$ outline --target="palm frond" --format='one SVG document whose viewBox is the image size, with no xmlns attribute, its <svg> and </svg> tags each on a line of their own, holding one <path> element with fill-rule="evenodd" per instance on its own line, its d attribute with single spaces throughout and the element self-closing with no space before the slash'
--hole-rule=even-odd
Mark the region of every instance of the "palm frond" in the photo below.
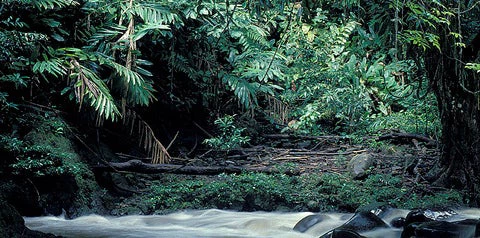
<svg viewBox="0 0 480 238">
<path fill-rule="evenodd" d="M 175 18 L 177 18 L 177 16 L 169 9 L 168 9 L 161 5 L 156 3 L 138 3 L 133 6 L 133 12 L 139 17 L 146 23 L 163 24 L 169 24 L 174 22 Z"/>
<path fill-rule="evenodd" d="M 70 78 L 75 79 L 74 88 L 76 98 L 79 103 L 81 108 L 86 95 L 86 98 L 90 103 L 90 104 L 98 113 L 100 117 L 104 117 L 107 119 L 112 118 L 110 119 L 114 120 L 120 115 L 119 111 L 110 92 L 105 84 L 93 71 L 86 67 L 82 65 L 76 60 L 72 60 L 71 65 L 73 69 L 73 73 L 70 74 Z"/>
<path fill-rule="evenodd" d="M 50 74 L 58 78 L 59 77 L 64 76 L 67 74 L 67 70 L 65 66 L 63 65 L 65 61 L 58 58 L 51 58 L 53 59 L 49 59 L 42 61 L 37 61 L 34 65 L 32 69 L 34 73 L 39 73 L 43 75 L 46 73 Z"/>
</svg>

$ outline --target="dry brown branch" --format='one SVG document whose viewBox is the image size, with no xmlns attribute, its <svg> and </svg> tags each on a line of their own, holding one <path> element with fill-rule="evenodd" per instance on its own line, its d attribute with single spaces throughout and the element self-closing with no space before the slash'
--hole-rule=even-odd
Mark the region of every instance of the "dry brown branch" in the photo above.
<svg viewBox="0 0 480 238">
<path fill-rule="evenodd" d="M 268 95 L 266 95 L 266 96 L 268 107 L 266 111 L 269 112 L 269 116 L 271 116 L 275 122 L 279 124 L 285 125 L 287 124 L 289 119 L 288 116 L 290 112 L 290 110 L 288 104 L 272 96 Z"/>
<path fill-rule="evenodd" d="M 179 134 L 179 131 L 177 131 L 174 137 L 166 148 L 167 152 L 168 150 L 172 145 L 176 139 Z"/>
<path fill-rule="evenodd" d="M 147 123 L 138 115 L 132 110 L 129 109 L 125 111 L 123 125 L 130 126 L 129 130 L 132 136 L 133 132 L 133 128 L 138 124 L 139 146 L 141 147 L 143 146 L 144 150 L 148 153 L 151 158 L 151 163 L 155 164 L 162 163 L 167 163 L 171 158 L 167 150 L 159 140 L 155 136 L 153 131 Z"/>
</svg>

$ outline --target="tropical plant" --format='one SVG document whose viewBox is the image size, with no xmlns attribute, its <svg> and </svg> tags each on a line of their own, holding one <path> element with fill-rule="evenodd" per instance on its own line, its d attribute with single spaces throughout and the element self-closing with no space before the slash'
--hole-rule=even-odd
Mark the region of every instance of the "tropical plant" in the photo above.
<svg viewBox="0 0 480 238">
<path fill-rule="evenodd" d="M 243 136 L 241 135 L 245 128 L 240 128 L 236 127 L 234 123 L 234 119 L 235 115 L 226 115 L 226 116 L 218 118 L 215 120 L 214 124 L 218 126 L 220 133 L 218 136 L 209 139 L 205 139 L 204 143 L 215 149 L 219 150 L 228 151 L 239 147 L 249 142 L 250 138 L 247 136 Z"/>
</svg>

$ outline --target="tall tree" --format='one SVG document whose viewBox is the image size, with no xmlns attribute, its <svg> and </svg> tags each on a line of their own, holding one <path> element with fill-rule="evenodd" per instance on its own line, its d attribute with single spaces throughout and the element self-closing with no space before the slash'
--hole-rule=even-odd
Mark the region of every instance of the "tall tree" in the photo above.
<svg viewBox="0 0 480 238">
<path fill-rule="evenodd" d="M 480 203 L 480 87 L 479 74 L 470 69 L 466 69 L 466 64 L 470 62 L 478 62 L 480 45 L 480 8 L 478 1 L 442 1 L 443 5 L 429 6 L 429 11 L 449 9 L 451 14 L 447 15 L 448 22 L 432 27 L 439 38 L 439 47 L 429 49 L 425 54 L 425 68 L 438 102 L 442 126 L 442 156 L 439 162 L 440 174 L 436 182 L 467 189 L 476 204 Z"/>
</svg>

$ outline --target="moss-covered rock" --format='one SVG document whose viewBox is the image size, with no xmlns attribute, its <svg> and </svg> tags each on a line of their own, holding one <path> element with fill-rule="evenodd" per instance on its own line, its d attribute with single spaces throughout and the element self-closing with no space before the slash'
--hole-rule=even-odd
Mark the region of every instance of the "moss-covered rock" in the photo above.
<svg viewBox="0 0 480 238">
<path fill-rule="evenodd" d="M 5 174 L 6 177 L 15 177 L 10 184 L 11 188 L 6 187 L 0 190 L 6 191 L 9 195 L 6 199 L 19 209 L 22 215 L 38 215 L 44 214 L 61 215 L 65 210 L 67 217 L 76 217 L 80 215 L 94 213 L 104 213 L 101 198 L 103 192 L 97 184 L 93 173 L 86 162 L 86 158 L 77 153 L 76 140 L 72 133 L 74 133 L 62 119 L 55 116 L 28 114 L 28 123 L 22 129 L 26 133 L 15 137 L 3 138 L 6 143 L 2 149 L 15 152 L 15 161 L 5 166 L 10 171 L 10 175 Z M 27 199 L 20 204 L 8 197 L 23 197 Z M 40 214 L 37 208 L 33 209 L 36 205 L 40 206 Z M 28 204 L 25 209 L 21 206 Z"/>
</svg>

